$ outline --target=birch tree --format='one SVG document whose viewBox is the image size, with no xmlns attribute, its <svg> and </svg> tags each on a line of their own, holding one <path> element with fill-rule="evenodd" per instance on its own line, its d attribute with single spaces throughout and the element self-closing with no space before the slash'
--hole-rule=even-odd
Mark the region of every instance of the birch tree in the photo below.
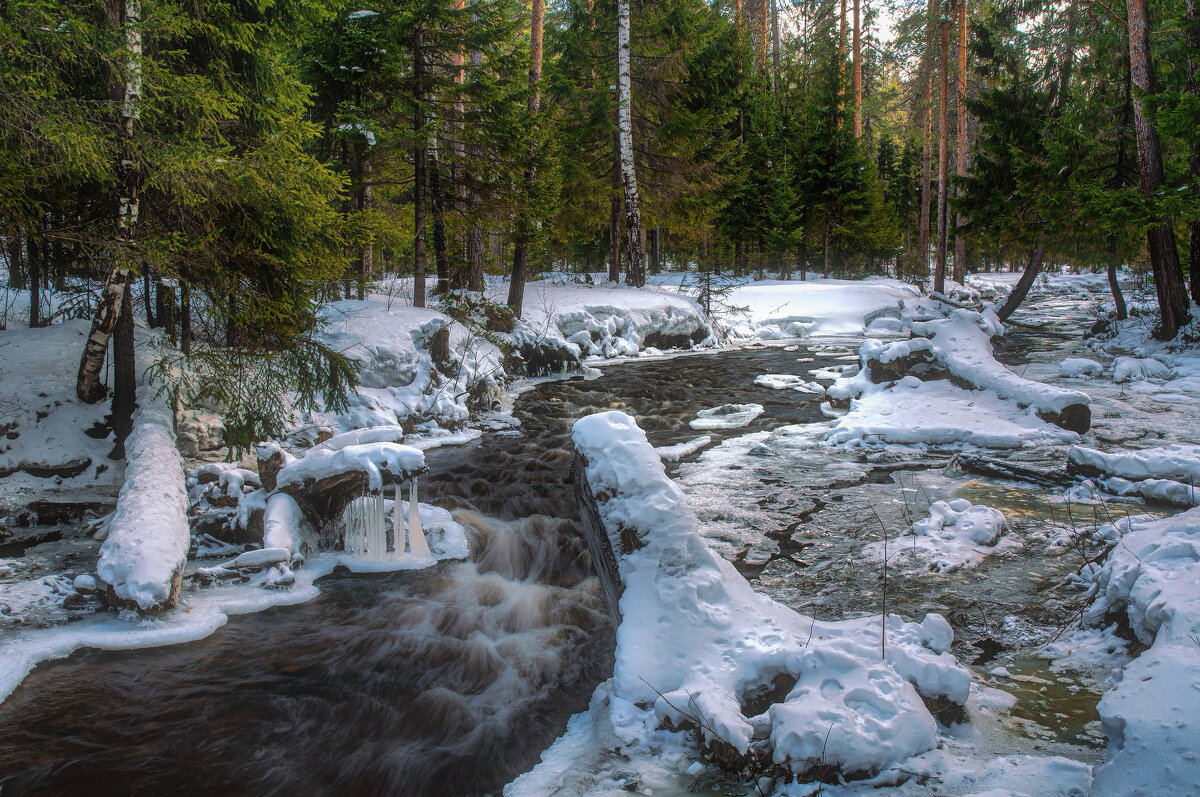
<svg viewBox="0 0 1200 797">
<path fill-rule="evenodd" d="M 626 280 L 629 285 L 640 287 L 645 283 L 645 272 L 643 236 L 633 149 L 632 122 L 630 30 L 630 0 L 618 0 L 617 8 L 618 16 L 617 36 L 618 42 L 618 133 L 621 170 L 624 193 L 627 248 L 629 263 Z"/>
</svg>

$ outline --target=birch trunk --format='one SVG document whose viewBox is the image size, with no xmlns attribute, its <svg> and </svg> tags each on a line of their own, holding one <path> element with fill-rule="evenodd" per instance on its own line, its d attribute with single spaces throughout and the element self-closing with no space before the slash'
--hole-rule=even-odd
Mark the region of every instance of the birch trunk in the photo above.
<svg viewBox="0 0 1200 797">
<path fill-rule="evenodd" d="M 1137 142 L 1141 191 L 1145 197 L 1152 198 L 1164 179 L 1159 139 L 1151 121 L 1144 113 L 1143 96 L 1154 92 L 1146 0 L 1128 0 L 1127 7 L 1130 50 L 1130 70 L 1132 83 L 1140 90 L 1132 97 Z M 1188 322 L 1189 306 L 1171 220 L 1164 217 L 1158 225 L 1147 231 L 1147 241 L 1162 320 L 1155 332 L 1157 339 L 1168 340 L 1174 338 L 1179 328 Z"/>
<path fill-rule="evenodd" d="M 630 0 L 618 0 L 618 128 L 621 171 L 624 190 L 626 232 L 629 261 L 626 283 L 640 288 L 645 282 L 644 246 L 633 150 L 632 126 L 630 28 Z"/>
<path fill-rule="evenodd" d="M 123 307 L 127 281 L 132 277 L 125 261 L 127 248 L 133 240 L 138 214 L 139 191 L 131 148 L 138 111 L 138 102 L 142 88 L 141 67 L 142 43 L 138 0 L 117 0 L 108 8 L 112 22 L 124 28 L 125 72 L 119 90 L 119 148 L 117 168 L 120 191 L 117 203 L 117 250 L 114 254 L 115 263 L 106 279 L 83 353 L 77 377 L 76 392 L 79 399 L 87 403 L 96 403 L 105 397 L 107 390 L 100 380 L 110 339 Z"/>
</svg>

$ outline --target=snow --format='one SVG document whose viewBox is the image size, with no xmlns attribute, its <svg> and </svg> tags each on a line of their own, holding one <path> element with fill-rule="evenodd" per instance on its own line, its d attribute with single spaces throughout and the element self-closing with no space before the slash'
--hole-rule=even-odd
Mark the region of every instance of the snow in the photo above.
<svg viewBox="0 0 1200 797">
<path fill-rule="evenodd" d="M 914 377 L 905 377 L 888 390 L 878 386 L 852 403 L 850 412 L 840 419 L 827 436 L 827 442 L 839 445 L 867 446 L 884 444 L 997 449 L 1014 449 L 1027 446 L 1071 442 L 1078 440 L 1078 435 L 1044 422 L 1033 413 L 988 392 L 968 391 L 943 381 L 922 382 Z"/>
<path fill-rule="evenodd" d="M 688 425 L 697 430 L 733 429 L 746 427 L 764 412 L 764 406 L 757 404 L 727 404 L 712 408 L 697 411 L 697 418 L 690 421 Z"/>
<path fill-rule="evenodd" d="M 890 279 L 870 279 L 862 281 L 821 279 L 801 281 L 757 281 L 736 287 L 729 294 L 727 303 L 738 310 L 729 314 L 730 336 L 736 338 L 756 338 L 768 340 L 813 336 L 862 335 L 869 326 L 875 331 L 892 331 L 898 327 L 886 323 L 872 324 L 875 319 L 890 316 L 898 320 L 902 301 L 920 295 L 913 285 Z"/>
<path fill-rule="evenodd" d="M 1107 492 L 1120 496 L 1138 496 L 1148 500 L 1180 506 L 1198 506 L 1196 485 L 1200 480 L 1200 445 L 1175 444 L 1166 446 L 1135 450 L 1126 450 L 1110 453 L 1080 446 L 1071 446 L 1067 455 L 1069 466 L 1090 472 L 1099 471 L 1102 476 L 1096 483 Z"/>
<path fill-rule="evenodd" d="M 819 395 L 825 394 L 825 387 L 819 383 L 806 380 L 801 376 L 785 374 L 767 374 L 758 376 L 754 380 L 754 384 L 775 389 L 786 390 L 790 389 L 798 392 Z"/>
<path fill-rule="evenodd" d="M 939 500 L 930 505 L 928 517 L 913 524 L 911 533 L 891 538 L 886 547 L 889 563 L 895 566 L 916 562 L 938 572 L 949 572 L 978 565 L 986 555 L 1021 546 L 1016 542 L 1002 546 L 997 543 L 1008 522 L 999 510 L 982 505 L 975 505 L 960 497 L 949 502 Z M 875 561 L 882 561 L 885 547 L 881 541 L 866 546 L 863 551 L 864 555 Z"/>
<path fill-rule="evenodd" d="M 1095 377 L 1103 374 L 1104 366 L 1100 363 L 1090 358 L 1067 358 L 1059 365 L 1059 375 L 1066 377 Z"/>
<path fill-rule="evenodd" d="M 683 772 L 691 763 L 677 733 L 657 729 L 665 719 L 677 725 L 702 716 L 707 741 L 722 740 L 744 754 L 754 743 L 799 774 L 823 762 L 851 774 L 872 775 L 892 763 L 935 747 L 936 723 L 923 705 L 920 694 L 966 701 L 971 677 L 945 650 L 953 634 L 941 616 L 929 615 L 921 625 L 893 616 L 886 617 L 887 653 L 880 655 L 880 617 L 828 623 L 805 617 L 754 591 L 729 563 L 711 551 L 698 533 L 698 521 L 677 485 L 665 476 L 661 461 L 631 417 L 616 411 L 591 415 L 575 423 L 575 448 L 586 457 L 588 479 L 595 493 L 604 497 L 598 506 L 615 551 L 623 551 L 618 566 L 624 583 L 613 680 L 597 690 L 588 720 L 573 719 L 567 734 L 544 755 L 544 765 L 508 786 L 507 795 L 540 793 L 561 774 L 568 759 L 589 755 L 588 748 L 610 731 L 634 765 L 662 766 L 667 757 Z M 781 674 L 798 680 L 786 699 L 754 717 L 743 716 L 740 701 Z M 632 535 L 641 547 L 621 546 Z M 664 751 L 675 749 L 678 761 Z"/>
<path fill-rule="evenodd" d="M 1167 379 L 1171 377 L 1171 369 L 1165 364 L 1156 358 L 1143 358 L 1120 356 L 1115 359 L 1113 369 L 1113 381 L 1117 383 L 1123 383 L 1154 379 Z"/>
<path fill-rule="evenodd" d="M 662 446 L 655 449 L 662 460 L 669 462 L 675 462 L 698 451 L 712 442 L 711 436 L 703 435 L 684 442 L 670 446 Z"/>
<path fill-rule="evenodd" d="M 1102 624 L 1122 614 L 1139 641 L 1150 648 L 1127 664 L 1119 682 L 1104 695 L 1098 707 L 1103 727 L 1111 742 L 1106 762 L 1097 769 L 1092 793 L 1142 795 L 1182 794 L 1200 791 L 1200 761 L 1194 749 L 1200 722 L 1200 578 L 1200 508 L 1172 517 L 1138 525 L 1122 536 L 1094 578 L 1096 597 L 1085 618 Z"/>
<path fill-rule="evenodd" d="M 140 408 L 134 418 L 134 427 L 126 442 L 126 474 L 107 536 L 101 548 L 96 573 L 100 580 L 111 587 L 119 598 L 133 602 L 144 611 L 162 609 L 171 597 L 173 581 L 181 576 L 190 543 L 187 516 L 188 502 L 181 457 L 175 447 L 172 410 L 154 399 L 151 390 L 143 387 L 139 392 Z"/>
<path fill-rule="evenodd" d="M 424 454 L 419 450 L 410 446 L 386 442 L 345 445 L 337 449 L 313 449 L 303 457 L 283 467 L 277 475 L 277 488 L 302 487 L 306 481 L 315 481 L 332 476 L 353 471 L 365 473 L 370 491 L 380 491 L 385 482 L 403 481 L 424 468 Z"/>
</svg>

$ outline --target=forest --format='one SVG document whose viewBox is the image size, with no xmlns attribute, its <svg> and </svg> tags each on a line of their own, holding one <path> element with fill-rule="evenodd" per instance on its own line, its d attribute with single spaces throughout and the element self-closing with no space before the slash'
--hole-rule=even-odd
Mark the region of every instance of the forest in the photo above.
<svg viewBox="0 0 1200 797">
<path fill-rule="evenodd" d="M 1096 270 L 1125 264 L 1153 271 L 1165 340 L 1186 323 L 1189 299 L 1200 299 L 1200 211 L 1193 186 L 1200 169 L 1200 11 L 1177 3 L 898 3 L 650 1 L 642 3 L 401 2 L 368 8 L 334 2 L 11 2 L 0 8 L 5 63 L 0 79 L 0 221 L 11 289 L 28 290 L 31 325 L 45 323 L 46 292 L 66 293 L 55 313 L 98 317 L 97 350 L 119 321 L 125 282 L 141 281 L 142 317 L 177 338 L 184 353 L 216 346 L 248 356 L 294 348 L 334 384 L 345 377 L 334 357 L 305 343 L 319 299 L 364 294 L 373 277 L 412 274 L 417 307 L 432 293 L 482 289 L 484 274 L 512 275 L 508 304 L 520 316 L 524 282 L 546 271 L 603 271 L 636 287 L 662 269 L 780 276 L 885 274 L 942 287 L 969 272 L 1056 264 Z M 106 298 L 93 308 L 88 286 L 104 284 Z"/>
</svg>

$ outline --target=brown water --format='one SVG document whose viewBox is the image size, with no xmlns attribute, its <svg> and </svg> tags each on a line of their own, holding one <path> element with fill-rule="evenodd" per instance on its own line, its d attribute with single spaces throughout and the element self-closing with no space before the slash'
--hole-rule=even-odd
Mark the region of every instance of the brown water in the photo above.
<svg viewBox="0 0 1200 797">
<path fill-rule="evenodd" d="M 751 384 L 760 372 L 799 373 L 834 361 L 797 365 L 797 353 L 770 348 L 623 365 L 593 381 L 580 378 L 544 384 L 517 401 L 520 434 L 489 434 L 473 445 L 429 451 L 430 474 L 422 479 L 422 500 L 451 508 L 471 537 L 471 559 L 421 572 L 366 576 L 337 573 L 319 581 L 323 594 L 306 604 L 236 618 L 203 642 L 131 652 L 85 651 L 38 667 L 0 708 L 0 790 L 4 797 L 28 794 L 286 794 L 490 795 L 532 764 L 612 670 L 613 634 L 577 525 L 573 494 L 566 480 L 571 457 L 570 428 L 576 417 L 616 407 L 635 414 L 656 445 L 670 444 L 698 436 L 686 425 L 697 409 L 730 402 L 758 402 L 768 409 L 748 430 L 822 419 L 814 399 Z"/>
</svg>

